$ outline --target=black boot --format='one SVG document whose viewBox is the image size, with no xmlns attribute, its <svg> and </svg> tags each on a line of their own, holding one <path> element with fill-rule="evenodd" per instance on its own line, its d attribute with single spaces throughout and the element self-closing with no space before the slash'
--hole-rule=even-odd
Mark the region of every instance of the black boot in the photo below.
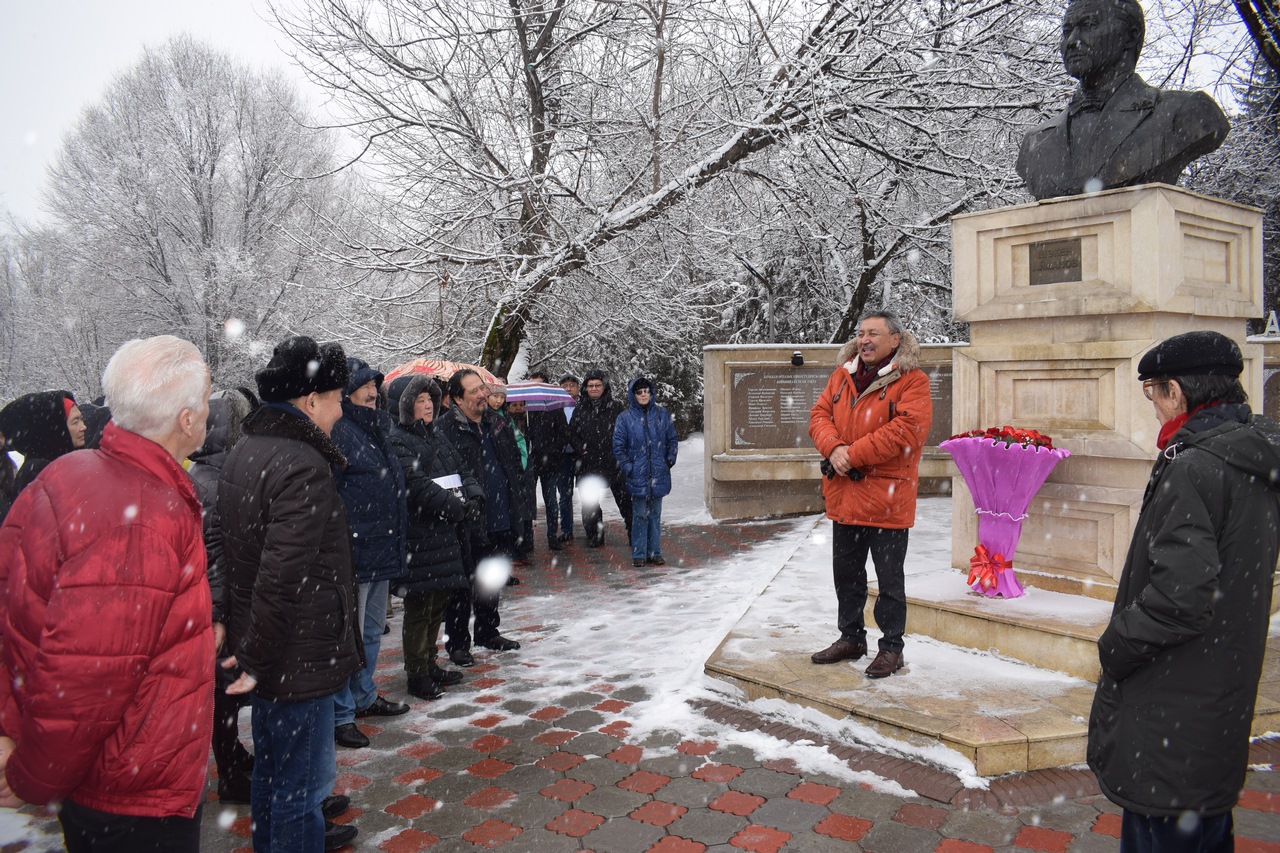
<svg viewBox="0 0 1280 853">
<path fill-rule="evenodd" d="M 408 681 L 408 692 L 415 697 L 427 700 L 434 700 L 443 696 L 445 692 L 442 686 L 427 674 L 423 676 L 409 676 Z"/>
</svg>

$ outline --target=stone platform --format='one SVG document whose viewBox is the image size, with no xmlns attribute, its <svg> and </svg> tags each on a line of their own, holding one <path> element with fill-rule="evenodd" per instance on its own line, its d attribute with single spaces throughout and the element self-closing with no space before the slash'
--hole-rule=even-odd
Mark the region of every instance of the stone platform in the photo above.
<svg viewBox="0 0 1280 853">
<path fill-rule="evenodd" d="M 1067 766 L 1084 762 L 1088 716 L 1097 674 L 1096 639 L 1107 622 L 1111 605 L 1091 598 L 1033 589 L 1023 598 L 1010 601 L 988 599 L 968 593 L 962 572 L 940 566 L 937 557 L 950 543 L 914 538 L 908 558 L 908 631 L 904 671 L 884 680 L 868 680 L 862 672 L 868 661 L 822 666 L 811 664 L 809 656 L 835 639 L 835 606 L 830 577 L 830 548 L 823 520 L 734 627 L 704 666 L 709 675 L 739 687 L 748 699 L 779 698 L 866 726 L 868 738 L 887 737 L 926 750 L 939 744 L 967 758 L 982 777 Z M 1280 623 L 1271 633 L 1253 734 L 1280 731 Z M 874 585 L 866 616 L 871 627 Z"/>
</svg>

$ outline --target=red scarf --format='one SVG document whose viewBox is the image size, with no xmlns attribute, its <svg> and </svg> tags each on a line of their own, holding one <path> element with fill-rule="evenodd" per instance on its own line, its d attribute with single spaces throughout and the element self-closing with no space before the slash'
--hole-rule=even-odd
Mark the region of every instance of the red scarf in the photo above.
<svg viewBox="0 0 1280 853">
<path fill-rule="evenodd" d="M 1195 414 L 1208 407 L 1219 405 L 1219 401 L 1209 401 L 1192 410 L 1176 416 L 1162 426 L 1159 432 L 1157 440 L 1157 446 L 1159 450 L 1164 450 L 1175 433 Z"/>
</svg>

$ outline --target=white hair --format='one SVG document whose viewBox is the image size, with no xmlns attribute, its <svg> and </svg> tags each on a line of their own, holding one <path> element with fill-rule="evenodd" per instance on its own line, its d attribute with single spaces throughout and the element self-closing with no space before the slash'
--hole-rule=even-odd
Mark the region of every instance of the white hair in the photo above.
<svg viewBox="0 0 1280 853">
<path fill-rule="evenodd" d="M 102 380 L 106 399 L 113 421 L 121 428 L 153 440 L 167 436 L 174 427 L 175 420 L 184 409 L 198 410 L 207 398 L 209 387 L 209 372 L 200 351 L 191 343 L 170 334 L 143 339 L 130 340 L 120 347 L 107 364 Z"/>
</svg>

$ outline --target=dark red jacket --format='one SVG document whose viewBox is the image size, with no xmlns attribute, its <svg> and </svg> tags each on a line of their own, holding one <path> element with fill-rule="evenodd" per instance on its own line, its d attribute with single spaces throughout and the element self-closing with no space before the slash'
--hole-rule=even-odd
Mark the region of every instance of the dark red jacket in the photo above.
<svg viewBox="0 0 1280 853">
<path fill-rule="evenodd" d="M 110 423 L 97 450 L 76 451 L 53 461 L 18 498 L 0 530 L 0 730 L 18 743 L 5 771 L 10 788 L 24 801 L 42 803 L 68 798 L 79 804 L 110 813 L 153 817 L 193 815 L 203 797 L 212 724 L 213 638 L 200 505 L 187 474 L 160 445 Z"/>
</svg>

